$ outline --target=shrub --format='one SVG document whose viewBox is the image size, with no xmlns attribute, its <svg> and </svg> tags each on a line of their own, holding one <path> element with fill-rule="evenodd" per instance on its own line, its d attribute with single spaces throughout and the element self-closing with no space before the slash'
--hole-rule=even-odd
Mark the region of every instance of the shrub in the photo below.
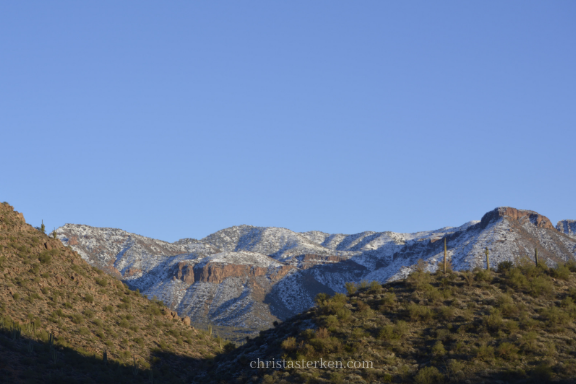
<svg viewBox="0 0 576 384">
<path fill-rule="evenodd" d="M 80 314 L 75 314 L 70 317 L 71 321 L 76 324 L 82 324 L 84 321 L 84 319 L 82 315 Z"/>
<path fill-rule="evenodd" d="M 370 292 L 373 293 L 377 293 L 381 291 L 382 290 L 382 286 L 376 281 L 372 281 L 370 285 Z"/>
<path fill-rule="evenodd" d="M 440 318 L 444 320 L 452 320 L 454 317 L 455 313 L 454 308 L 446 306 L 444 306 L 439 308 L 438 313 L 439 318 Z"/>
<path fill-rule="evenodd" d="M 117 324 L 121 327 L 125 328 L 129 328 L 130 324 L 126 319 L 123 319 Z"/>
<path fill-rule="evenodd" d="M 38 257 L 38 261 L 39 259 L 40 263 L 45 264 L 47 265 L 51 263 L 51 258 L 50 254 L 46 253 L 43 253 Z"/>
<path fill-rule="evenodd" d="M 482 269 L 484 270 L 480 270 L 475 273 L 475 279 L 476 281 L 485 282 L 491 282 L 492 280 L 492 276 L 491 271 Z"/>
<path fill-rule="evenodd" d="M 493 359 L 494 355 L 494 348 L 491 346 L 487 346 L 486 344 L 482 344 L 481 346 L 477 348 L 476 353 L 476 358 L 486 361 L 487 360 Z"/>
<path fill-rule="evenodd" d="M 441 357 L 445 355 L 446 353 L 444 346 L 441 341 L 437 341 L 435 345 L 433 346 L 431 351 L 433 356 L 437 357 Z"/>
<path fill-rule="evenodd" d="M 393 307 L 396 303 L 397 302 L 397 298 L 395 294 L 389 292 L 384 294 L 382 299 L 381 299 L 380 303 L 383 308 L 381 309 Z"/>
<path fill-rule="evenodd" d="M 498 347 L 496 352 L 498 356 L 503 358 L 507 360 L 512 360 L 516 359 L 519 349 L 513 344 L 508 342 L 504 342 Z"/>
<path fill-rule="evenodd" d="M 83 310 L 85 311 L 83 312 L 86 317 L 91 318 L 94 316 L 95 312 L 90 309 L 85 309 L 87 310 Z"/>
<path fill-rule="evenodd" d="M 281 347 L 282 349 L 289 352 L 296 350 L 296 339 L 293 337 L 288 337 L 288 338 L 283 341 L 282 340 Z"/>
<path fill-rule="evenodd" d="M 105 278 L 99 279 L 101 278 L 95 278 L 95 282 L 99 285 L 103 287 L 106 287 L 107 285 L 107 280 Z"/>
<path fill-rule="evenodd" d="M 496 270 L 500 273 L 504 273 L 510 271 L 513 267 L 513 263 L 510 261 L 503 261 L 498 264 L 498 269 Z"/>
<path fill-rule="evenodd" d="M 491 310 L 491 314 L 483 317 L 483 323 L 485 327 L 489 330 L 493 332 L 497 332 L 498 331 L 502 328 L 503 324 L 503 320 L 500 311 L 496 309 Z"/>
<path fill-rule="evenodd" d="M 325 323 L 327 327 L 333 327 L 339 324 L 339 320 L 338 320 L 337 316 L 333 315 L 328 315 L 324 320 Z"/>
<path fill-rule="evenodd" d="M 444 382 L 444 377 L 439 371 L 436 367 L 431 366 L 429 367 L 425 367 L 418 372 L 413 381 L 417 384 L 439 384 Z"/>
<path fill-rule="evenodd" d="M 84 300 L 88 303 L 92 303 L 94 302 L 94 298 L 91 294 L 87 294 L 86 296 L 85 294 Z"/>
<path fill-rule="evenodd" d="M 549 279 L 543 276 L 537 276 L 530 281 L 530 285 L 529 292 L 532 296 L 536 297 L 544 295 L 548 296 L 552 293 L 554 289 L 552 284 Z"/>
<path fill-rule="evenodd" d="M 351 282 L 347 282 L 346 284 L 345 282 L 345 287 L 348 294 L 351 295 L 355 294 L 357 292 L 357 288 L 355 284 Z"/>
<path fill-rule="evenodd" d="M 528 281 L 519 268 L 514 268 L 512 269 L 511 269 L 507 277 L 507 284 L 513 288 L 517 290 L 521 289 L 527 286 L 528 285 Z"/>
<path fill-rule="evenodd" d="M 339 320 L 344 321 L 348 319 L 351 315 L 353 313 L 349 310 L 345 308 L 343 308 L 336 311 L 336 316 L 337 316 Z"/>
<path fill-rule="evenodd" d="M 325 293 L 318 293 L 315 298 L 314 300 L 317 305 L 322 305 L 325 301 L 329 299 L 329 295 Z"/>
<path fill-rule="evenodd" d="M 552 277 L 564 280 L 568 280 L 570 278 L 571 272 L 569 268 L 565 265 L 560 265 L 556 268 L 554 268 L 550 269 L 550 274 Z"/>
<path fill-rule="evenodd" d="M 419 305 L 414 303 L 410 303 L 407 307 L 408 312 L 410 320 L 415 321 L 421 321 L 425 322 L 431 320 L 433 316 L 431 309 L 428 307 Z"/>
<path fill-rule="evenodd" d="M 556 307 L 552 307 L 542 311 L 541 314 L 547 321 L 550 326 L 560 325 L 564 325 L 570 322 L 570 318 L 568 314 Z"/>
</svg>

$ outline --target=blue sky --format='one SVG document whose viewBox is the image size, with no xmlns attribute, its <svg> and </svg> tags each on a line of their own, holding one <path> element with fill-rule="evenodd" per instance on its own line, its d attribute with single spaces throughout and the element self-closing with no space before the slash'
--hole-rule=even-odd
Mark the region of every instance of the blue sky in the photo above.
<svg viewBox="0 0 576 384">
<path fill-rule="evenodd" d="M 334 233 L 354 233 L 366 230 L 408 232 L 460 225 L 500 205 L 536 210 L 554 221 L 576 217 L 574 155 L 576 116 L 576 3 L 568 1 L 445 2 L 413 1 L 212 1 L 208 2 L 24 1 L 0 3 L 0 160 L 3 166 L 0 181 L 0 201 L 8 201 L 35 226 L 43 219 L 49 229 L 68 223 L 113 227 L 169 241 L 185 237 L 200 238 L 225 227 L 242 224 L 285 227 L 296 231 L 319 230 Z"/>
</svg>

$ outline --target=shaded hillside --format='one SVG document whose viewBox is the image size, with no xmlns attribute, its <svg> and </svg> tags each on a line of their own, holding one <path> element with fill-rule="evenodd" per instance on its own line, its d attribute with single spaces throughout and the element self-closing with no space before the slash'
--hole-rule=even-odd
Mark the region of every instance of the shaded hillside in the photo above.
<svg viewBox="0 0 576 384">
<path fill-rule="evenodd" d="M 204 332 L 191 327 L 189 317 L 181 318 L 158 301 L 150 301 L 118 280 L 89 265 L 73 250 L 64 246 L 59 240 L 47 236 L 26 223 L 22 214 L 14 211 L 7 203 L 2 203 L 0 210 L 0 379 L 9 382 L 44 382 L 51 378 L 58 382 L 119 382 L 123 374 L 131 374 L 128 382 L 134 379 L 134 375 L 150 375 L 149 369 L 154 368 L 153 375 L 167 382 L 187 382 L 194 373 L 194 361 L 212 358 L 222 348 L 221 343 Z M 104 372 L 101 364 L 105 354 L 110 369 Z"/>
<path fill-rule="evenodd" d="M 311 307 L 317 293 L 345 292 L 345 283 L 365 280 L 383 282 L 404 278 L 413 271 L 418 259 L 425 260 L 427 270 L 434 271 L 443 253 L 443 239 L 447 240 L 448 252 L 456 271 L 484 266 L 484 249 L 489 247 L 494 265 L 502 261 L 516 261 L 539 250 L 541 259 L 549 266 L 574 259 L 576 254 L 576 238 L 569 237 L 571 225 L 568 220 L 555 229 L 546 217 L 533 211 L 499 207 L 485 214 L 480 221 L 471 221 L 459 226 L 409 234 L 389 232 L 364 232 L 352 235 L 330 234 L 317 231 L 299 233 L 283 228 L 268 228 L 243 225 L 223 229 L 201 240 L 183 239 L 171 244 L 115 229 L 68 224 L 57 230 L 59 240 L 76 250 L 91 264 L 119 277 L 133 289 L 138 289 L 150 298 L 156 296 L 182 316 L 189 316 L 194 322 L 229 327 L 228 337 L 242 338 L 248 333 L 257 334 L 258 330 L 270 328 L 274 321 L 284 320 Z"/>
<path fill-rule="evenodd" d="M 212 382 L 303 383 L 383 383 L 387 382 L 427 384 L 438 383 L 499 383 L 553 382 L 574 383 L 576 375 L 576 264 L 572 263 L 553 269 L 527 261 L 517 268 L 506 262 L 499 264 L 499 271 L 481 270 L 430 274 L 419 269 L 407 279 L 381 285 L 375 282 L 358 286 L 348 285 L 351 295 L 317 296 L 317 306 L 267 331 L 231 353 L 219 356 L 214 369 L 208 369 L 205 374 Z M 254 369 L 258 360 L 270 362 L 268 368 Z M 321 369 L 320 358 L 325 362 Z"/>
</svg>

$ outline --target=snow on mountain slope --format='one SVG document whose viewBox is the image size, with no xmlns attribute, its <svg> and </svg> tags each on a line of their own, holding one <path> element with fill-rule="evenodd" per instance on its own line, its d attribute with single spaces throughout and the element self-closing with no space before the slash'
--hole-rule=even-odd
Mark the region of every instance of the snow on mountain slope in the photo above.
<svg viewBox="0 0 576 384">
<path fill-rule="evenodd" d="M 155 240 L 116 229 L 67 224 L 57 230 L 58 237 L 77 251 L 90 263 L 117 276 L 150 297 L 157 296 L 182 316 L 186 315 L 196 322 L 208 322 L 253 330 L 269 327 L 274 320 L 287 318 L 310 307 L 316 294 L 322 292 L 344 292 L 344 283 L 376 280 L 381 282 L 404 278 L 411 272 L 419 259 L 424 260 L 432 272 L 443 257 L 445 239 L 452 264 L 456 270 L 485 266 L 485 247 L 490 251 L 491 264 L 494 268 L 500 261 L 533 257 L 534 249 L 538 248 L 541 259 L 550 265 L 576 258 L 576 239 L 569 236 L 574 234 L 574 223 L 569 221 L 560 222 L 556 230 L 546 217 L 530 211 L 501 207 L 485 214 L 481 221 L 470 221 L 461 226 L 414 233 L 376 232 L 368 231 L 352 235 L 332 234 L 316 231 L 297 233 L 284 228 L 269 228 L 244 225 L 224 229 L 202 239 L 184 239 L 171 243 Z"/>
</svg>

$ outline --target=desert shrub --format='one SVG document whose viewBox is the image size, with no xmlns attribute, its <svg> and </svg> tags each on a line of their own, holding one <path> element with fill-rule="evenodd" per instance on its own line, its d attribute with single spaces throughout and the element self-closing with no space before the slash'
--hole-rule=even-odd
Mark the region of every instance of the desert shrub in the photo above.
<svg viewBox="0 0 576 384">
<path fill-rule="evenodd" d="M 397 299 L 395 294 L 390 292 L 388 292 L 384 294 L 382 300 L 381 298 L 380 304 L 383 308 L 381 309 L 388 308 L 395 306 Z"/>
<path fill-rule="evenodd" d="M 418 372 L 414 378 L 414 383 L 419 384 L 439 384 L 444 382 L 444 377 L 436 367 L 430 366 L 423 368 Z"/>
<path fill-rule="evenodd" d="M 491 271 L 482 269 L 476 272 L 474 277 L 476 281 L 485 282 L 491 282 L 492 280 L 492 276 Z"/>
<path fill-rule="evenodd" d="M 330 299 L 335 303 L 339 303 L 343 304 L 347 302 L 347 296 L 341 293 L 337 293 Z"/>
<path fill-rule="evenodd" d="M 510 261 L 503 261 L 498 264 L 498 269 L 496 270 L 500 273 L 505 273 L 509 271 L 514 267 L 512 262 Z"/>
<path fill-rule="evenodd" d="M 556 268 L 553 268 L 549 271 L 551 276 L 562 280 L 567 280 L 571 277 L 571 272 L 569 268 L 565 265 L 560 265 Z"/>
<path fill-rule="evenodd" d="M 38 258 L 38 261 L 39 259 L 40 263 L 45 264 L 47 265 L 51 263 L 52 257 L 47 253 L 42 253 Z"/>
<path fill-rule="evenodd" d="M 87 303 L 91 303 L 90 304 L 94 302 L 94 298 L 93 295 L 89 294 L 86 294 L 84 298 L 84 299 Z"/>
<path fill-rule="evenodd" d="M 416 291 L 421 291 L 425 289 L 429 284 L 432 278 L 430 273 L 424 272 L 418 270 L 409 275 L 407 280 L 408 284 Z"/>
<path fill-rule="evenodd" d="M 476 349 L 476 357 L 477 359 L 486 361 L 494 358 L 494 348 L 485 344 L 482 344 L 481 346 Z"/>
<path fill-rule="evenodd" d="M 355 284 L 351 282 L 347 282 L 346 284 L 345 282 L 345 287 L 348 294 L 351 295 L 355 294 L 357 292 L 357 288 Z"/>
<path fill-rule="evenodd" d="M 537 338 L 538 336 L 536 332 L 532 331 L 530 331 L 523 335 L 521 342 L 521 345 L 524 350 L 528 352 L 532 352 L 537 350 Z"/>
<path fill-rule="evenodd" d="M 82 335 L 86 335 L 90 333 L 89 329 L 85 327 L 81 327 L 78 332 Z"/>
<path fill-rule="evenodd" d="M 410 303 L 407 307 L 409 317 L 411 321 L 420 321 L 425 322 L 430 320 L 433 318 L 433 314 L 430 308 L 426 306 L 422 306 L 414 303 Z"/>
<path fill-rule="evenodd" d="M 338 325 L 339 323 L 337 316 L 333 315 L 328 315 L 324 320 L 325 325 L 328 327 L 333 327 Z"/>
<path fill-rule="evenodd" d="M 76 324 L 82 324 L 84 321 L 84 319 L 82 315 L 80 314 L 75 314 L 70 317 L 71 321 Z"/>
<path fill-rule="evenodd" d="M 439 308 L 438 312 L 438 316 L 440 319 L 447 320 L 451 320 L 454 318 L 455 312 L 454 308 L 446 306 L 443 306 Z"/>
<path fill-rule="evenodd" d="M 530 281 L 529 292 L 532 296 L 536 297 L 544 295 L 547 296 L 551 294 L 554 290 L 552 282 L 547 277 L 541 276 L 536 276 Z"/>
<path fill-rule="evenodd" d="M 423 285 L 421 290 L 422 290 L 426 299 L 432 302 L 437 302 L 441 300 L 442 299 L 442 295 L 438 289 L 429 284 L 424 284 L 426 285 Z"/>
<path fill-rule="evenodd" d="M 509 271 L 507 278 L 507 284 L 511 287 L 517 290 L 519 290 L 527 286 L 528 285 L 528 281 L 526 277 L 522 273 L 522 271 L 518 268 L 514 268 Z"/>
<path fill-rule="evenodd" d="M 288 338 L 281 342 L 281 348 L 286 351 L 291 352 L 295 350 L 296 350 L 297 343 L 296 345 L 296 339 L 293 337 L 288 337 Z"/>
<path fill-rule="evenodd" d="M 339 320 L 344 321 L 351 317 L 352 312 L 349 310 L 345 308 L 341 308 L 336 311 L 336 316 L 337 316 Z"/>
<path fill-rule="evenodd" d="M 83 310 L 85 311 L 83 312 L 86 317 L 91 318 L 94 316 L 95 312 L 90 309 L 85 309 L 87 310 Z"/>
<path fill-rule="evenodd" d="M 130 324 L 127 319 L 122 319 L 118 324 L 120 327 L 125 328 L 129 328 Z"/>
<path fill-rule="evenodd" d="M 503 326 L 503 319 L 501 315 L 501 312 L 497 309 L 493 309 L 490 315 L 484 316 L 482 320 L 484 325 L 489 331 L 496 332 L 500 330 Z"/>
<path fill-rule="evenodd" d="M 370 286 L 369 291 L 372 293 L 377 293 L 381 291 L 382 290 L 382 286 L 376 281 L 372 281 L 370 284 Z"/>
<path fill-rule="evenodd" d="M 99 285 L 103 287 L 106 287 L 107 285 L 108 284 L 106 279 L 104 278 L 95 278 L 95 282 Z"/>
<path fill-rule="evenodd" d="M 471 271 L 465 270 L 467 271 L 462 272 L 462 276 L 464 280 L 467 284 L 468 286 L 472 286 L 472 285 L 474 281 L 474 275 Z"/>
<path fill-rule="evenodd" d="M 503 342 L 503 343 L 499 345 L 496 351 L 496 352 L 498 356 L 507 360 L 513 360 L 517 358 L 517 354 L 519 350 L 514 344 L 507 342 Z"/>
<path fill-rule="evenodd" d="M 403 338 L 407 334 L 408 330 L 408 326 L 406 322 L 402 321 L 398 321 L 395 325 L 387 325 L 381 328 L 378 333 L 378 338 L 388 340 L 393 340 Z"/>
<path fill-rule="evenodd" d="M 563 264 L 572 272 L 576 272 L 576 261 L 572 260 L 571 260 Z"/>
<path fill-rule="evenodd" d="M 570 316 L 566 313 L 560 309 L 556 307 L 552 307 L 546 309 L 541 312 L 541 314 L 546 320 L 549 326 L 564 325 L 570 323 Z"/>
<path fill-rule="evenodd" d="M 434 357 L 441 357 L 445 355 L 446 355 L 446 350 L 444 347 L 444 346 L 441 341 L 437 341 L 432 348 L 431 352 Z"/>
<path fill-rule="evenodd" d="M 105 312 L 109 312 L 112 313 L 114 312 L 114 307 L 111 305 L 107 305 L 109 306 L 104 306 L 103 309 Z"/>
</svg>

